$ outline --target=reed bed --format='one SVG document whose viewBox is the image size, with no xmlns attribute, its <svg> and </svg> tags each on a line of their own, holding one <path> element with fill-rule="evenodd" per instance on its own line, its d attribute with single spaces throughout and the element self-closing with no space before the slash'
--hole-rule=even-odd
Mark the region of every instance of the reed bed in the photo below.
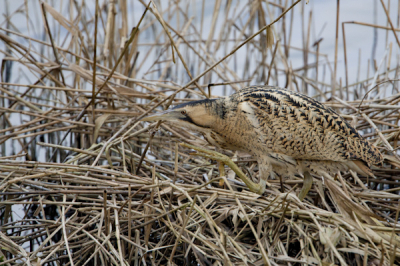
<svg viewBox="0 0 400 266">
<path fill-rule="evenodd" d="M 398 152 L 400 95 L 398 83 L 399 67 L 397 27 L 387 12 L 387 25 L 352 23 L 359 27 L 371 27 L 385 32 L 387 49 L 383 58 L 370 63 L 370 72 L 354 77 L 348 73 L 348 50 L 332 59 L 319 51 L 320 40 L 313 42 L 311 37 L 312 13 L 306 14 L 306 3 L 298 1 L 153 1 L 109 1 L 23 2 L 13 13 L 6 8 L 0 26 L 1 79 L 0 94 L 0 265 L 400 265 L 399 189 L 400 163 Z M 228 95 L 249 84 L 267 84 L 289 88 L 312 96 L 339 112 L 385 155 L 384 163 L 373 168 L 376 178 L 366 178 L 351 172 L 342 173 L 329 181 L 316 176 L 311 190 L 302 202 L 298 197 L 303 179 L 268 180 L 272 184 L 262 196 L 250 192 L 228 167 L 220 174 L 217 162 L 197 156 L 178 143 L 184 142 L 212 149 L 199 134 L 163 123 L 147 123 L 139 121 L 144 116 L 190 100 Z M 223 151 L 249 175 L 257 179 L 258 167 L 255 158 L 232 151 Z M 302 46 L 292 39 L 302 20 Z M 293 68 L 291 62 L 298 54 L 303 58 L 301 67 Z M 381 1 L 381 8 L 387 11 L 389 3 Z M 346 71 L 343 77 L 338 70 L 342 65 Z M 342 31 L 346 29 L 337 22 L 336 27 Z M 335 39 L 346 40 L 344 34 Z"/>
</svg>

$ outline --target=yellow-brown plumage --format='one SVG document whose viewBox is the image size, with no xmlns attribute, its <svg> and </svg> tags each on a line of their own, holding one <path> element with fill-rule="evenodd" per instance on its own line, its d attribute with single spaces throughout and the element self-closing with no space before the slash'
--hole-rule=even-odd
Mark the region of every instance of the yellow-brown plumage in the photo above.
<svg viewBox="0 0 400 266">
<path fill-rule="evenodd" d="M 299 173 L 310 172 L 321 175 L 338 171 L 352 169 L 363 175 L 372 175 L 369 166 L 382 162 L 383 158 L 378 149 L 364 140 L 339 114 L 315 100 L 302 94 L 293 92 L 289 90 L 270 86 L 252 86 L 243 89 L 229 97 L 216 99 L 208 99 L 182 104 L 161 114 L 145 118 L 145 120 L 166 120 L 202 132 L 205 138 L 213 145 L 228 149 L 245 151 L 257 157 L 261 173 L 261 179 L 267 179 L 271 171 L 282 175 L 290 175 Z"/>
</svg>

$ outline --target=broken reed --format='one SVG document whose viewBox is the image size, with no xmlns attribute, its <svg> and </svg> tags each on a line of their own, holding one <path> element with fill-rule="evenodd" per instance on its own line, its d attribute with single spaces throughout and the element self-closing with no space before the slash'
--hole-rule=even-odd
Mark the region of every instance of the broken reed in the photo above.
<svg viewBox="0 0 400 266">
<path fill-rule="evenodd" d="M 66 9 L 60 9 L 46 2 L 20 6 L 17 12 L 7 14 L 1 25 L 2 79 L 0 85 L 0 200 L 0 260 L 4 265 L 25 264 L 48 264 L 93 265 L 109 263 L 119 265 L 173 264 L 182 265 L 256 265 L 336 264 L 345 265 L 394 265 L 400 263 L 399 216 L 399 161 L 397 154 L 399 131 L 399 114 L 398 67 L 390 44 L 382 64 L 374 63 L 376 72 L 354 79 L 346 72 L 345 85 L 337 73 L 338 57 L 333 62 L 318 50 L 320 42 L 312 43 L 310 31 L 313 22 L 312 15 L 298 12 L 305 4 L 275 2 L 255 1 L 247 3 L 216 1 L 211 8 L 207 2 L 163 3 L 120 1 L 92 5 L 69 1 Z M 282 86 L 313 96 L 339 112 L 385 154 L 384 164 L 374 168 L 375 179 L 368 179 L 351 172 L 337 176 L 333 185 L 316 176 L 312 189 L 303 202 L 297 198 L 303 179 L 269 180 L 272 185 L 263 196 L 250 193 L 228 168 L 221 177 L 216 163 L 190 154 L 189 150 L 175 144 L 182 141 L 205 146 L 203 138 L 196 133 L 164 124 L 138 122 L 145 115 L 188 100 L 227 95 L 247 85 L 267 83 Z M 249 175 L 257 178 L 258 170 L 255 160 L 243 154 L 225 151 Z M 296 18 L 304 20 L 302 46 L 297 46 L 291 36 Z M 21 15 L 41 22 L 26 32 L 14 21 Z M 303 54 L 303 67 L 293 69 L 289 63 L 296 51 Z M 264 48 L 273 34 L 276 40 L 270 50 Z M 132 21 L 130 10 L 141 10 Z M 45 26 L 44 39 L 37 34 Z M 388 34 L 399 29 L 385 27 Z M 383 220 L 366 214 L 373 212 Z M 226 187 L 218 186 L 223 179 Z M 207 13 L 212 10 L 211 21 Z"/>
</svg>

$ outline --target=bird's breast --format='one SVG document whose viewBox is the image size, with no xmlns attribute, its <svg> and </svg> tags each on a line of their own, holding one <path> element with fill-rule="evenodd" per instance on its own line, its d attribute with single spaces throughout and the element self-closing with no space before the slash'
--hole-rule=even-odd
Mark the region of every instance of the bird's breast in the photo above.
<svg viewBox="0 0 400 266">
<path fill-rule="evenodd" d="M 219 121 L 215 126 L 211 133 L 204 137 L 214 146 L 213 142 L 218 144 L 219 147 L 227 149 L 243 151 L 251 154 L 255 154 L 257 150 L 261 149 L 266 152 L 265 145 L 262 144 L 263 138 L 254 127 L 252 123 L 248 120 L 247 116 L 243 114 L 239 109 L 231 115 L 226 117 L 223 121 Z"/>
</svg>

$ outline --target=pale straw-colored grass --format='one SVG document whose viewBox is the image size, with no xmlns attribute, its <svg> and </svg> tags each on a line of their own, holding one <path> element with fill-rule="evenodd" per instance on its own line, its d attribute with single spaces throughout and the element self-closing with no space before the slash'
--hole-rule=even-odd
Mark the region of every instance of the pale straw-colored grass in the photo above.
<svg viewBox="0 0 400 266">
<path fill-rule="evenodd" d="M 2 54 L 0 98 L 0 260 L 2 265 L 393 265 L 400 264 L 399 188 L 400 162 L 397 154 L 399 134 L 399 107 L 397 42 L 389 43 L 385 56 L 364 79 L 347 75 L 347 58 L 340 54 L 331 62 L 319 49 L 320 41 L 313 44 L 310 36 L 312 15 L 298 12 L 305 5 L 296 1 L 179 1 L 155 1 L 155 5 L 147 1 L 114 1 L 90 1 L 64 1 L 62 8 L 52 2 L 25 1 L 14 14 L 3 9 L 0 24 L 0 50 Z M 206 145 L 199 134 L 162 123 L 146 123 L 138 121 L 145 115 L 194 99 L 227 95 L 247 85 L 268 83 L 306 93 L 338 111 L 385 154 L 384 164 L 372 168 L 377 179 L 361 177 L 354 173 L 343 173 L 331 181 L 315 177 L 312 188 L 303 202 L 298 199 L 303 179 L 268 180 L 272 184 L 262 196 L 249 192 L 227 167 L 225 176 L 220 175 L 217 163 L 192 154 L 178 142 Z M 224 150 L 249 176 L 258 177 L 256 158 Z M 305 21 L 303 28 L 303 47 L 293 46 L 294 21 Z M 375 27 L 392 36 L 398 29 L 391 22 L 386 25 L 354 24 L 358 27 Z M 292 69 L 293 53 L 303 53 L 303 67 Z M 338 64 L 346 63 L 346 77 L 337 72 Z M 219 187 L 221 178 L 226 186 Z M 342 42 L 331 44 L 338 47 Z"/>
</svg>

